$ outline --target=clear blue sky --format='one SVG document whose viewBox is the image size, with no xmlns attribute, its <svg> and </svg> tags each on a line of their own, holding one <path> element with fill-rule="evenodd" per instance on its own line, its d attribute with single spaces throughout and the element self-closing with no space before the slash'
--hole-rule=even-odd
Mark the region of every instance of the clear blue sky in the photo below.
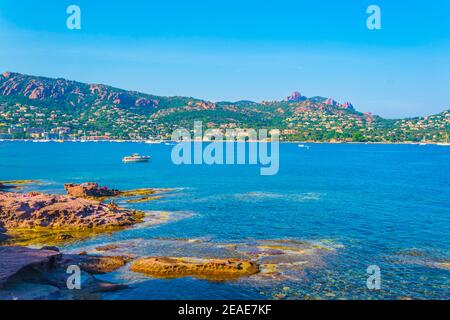
<svg viewBox="0 0 450 320">
<path fill-rule="evenodd" d="M 388 117 L 397 117 L 434 114 L 450 107 L 450 0 L 348 0 L 344 1 L 278 0 L 217 0 L 213 1 L 181 0 L 112 1 L 108 0 L 40 0 L 0 0 L 0 69 L 36 75 L 66 78 L 86 82 L 102 83 L 159 95 L 187 95 L 214 101 L 247 99 L 256 101 L 280 99 L 297 89 L 307 96 L 321 95 L 343 101 L 351 101 L 360 111 L 368 111 Z M 66 7 L 71 4 L 80 5 L 82 12 L 82 30 L 74 31 L 66 29 Z M 369 31 L 366 27 L 366 8 L 371 4 L 380 5 L 382 12 L 382 30 Z"/>
</svg>

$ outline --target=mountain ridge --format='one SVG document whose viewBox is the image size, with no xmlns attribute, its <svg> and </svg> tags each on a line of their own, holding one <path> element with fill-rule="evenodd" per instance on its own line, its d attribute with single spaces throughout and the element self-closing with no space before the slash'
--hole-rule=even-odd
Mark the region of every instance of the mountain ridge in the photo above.
<svg viewBox="0 0 450 320">
<path fill-rule="evenodd" d="M 401 119 L 385 119 L 379 116 L 357 111 L 351 102 L 340 103 L 332 99 L 318 96 L 306 97 L 297 91 L 282 100 L 256 102 L 247 100 L 242 100 L 234 102 L 224 101 L 215 102 L 191 97 L 175 96 L 166 97 L 118 88 L 103 84 L 91 84 L 60 78 L 33 76 L 7 71 L 0 74 L 0 101 L 3 111 L 0 115 L 0 129 L 15 126 L 21 126 L 31 131 L 56 132 L 62 127 L 75 138 L 80 136 L 79 132 L 89 132 L 89 136 L 106 136 L 129 139 L 145 139 L 155 136 L 168 138 L 173 130 L 179 127 L 192 127 L 193 120 L 202 120 L 207 128 L 215 128 L 221 130 L 238 127 L 255 128 L 281 128 L 285 140 L 340 141 L 416 141 L 430 140 L 443 141 L 448 136 L 449 124 L 448 110 L 432 116 Z"/>
<path fill-rule="evenodd" d="M 220 101 L 214 102 L 210 100 L 206 99 L 183 96 L 176 95 L 174 96 L 164 96 L 152 94 L 134 90 L 127 90 L 112 86 L 100 83 L 86 83 L 75 80 L 70 80 L 62 78 L 54 78 L 42 76 L 34 76 L 15 72 L 5 71 L 0 76 L 0 93 L 3 95 L 9 95 L 2 84 L 2 77 L 5 79 L 18 79 L 20 82 L 21 79 L 30 78 L 31 82 L 24 92 L 30 100 L 34 100 L 46 97 L 44 96 L 46 89 L 42 81 L 53 82 L 57 84 L 63 82 L 69 87 L 76 85 L 79 87 L 83 87 L 87 86 L 91 89 L 103 89 L 108 91 L 112 91 L 118 93 L 112 97 L 117 98 L 118 94 L 128 93 L 131 95 L 137 95 L 146 97 L 150 97 L 155 99 L 160 98 L 174 98 L 191 99 L 195 101 L 202 101 L 206 103 L 242 105 L 250 105 L 259 104 L 262 102 L 258 102 L 249 100 L 227 101 Z M 280 102 L 284 101 L 289 102 L 298 102 L 307 100 L 316 101 L 333 101 L 336 105 L 340 105 L 330 98 L 321 97 L 321 96 L 308 97 L 300 95 L 296 90 L 292 95 L 282 100 L 274 100 L 274 102 Z M 34 84 L 39 81 L 40 79 L 41 81 L 40 85 L 32 86 Z M 295 94 L 299 94 L 301 99 L 296 98 Z M 349 101 L 341 105 L 347 104 L 352 105 Z M 109 96 L 107 101 L 111 102 L 111 98 Z M 125 98 L 125 105 L 127 105 L 127 101 Z M 295 98 L 289 98 L 293 96 Z"/>
</svg>

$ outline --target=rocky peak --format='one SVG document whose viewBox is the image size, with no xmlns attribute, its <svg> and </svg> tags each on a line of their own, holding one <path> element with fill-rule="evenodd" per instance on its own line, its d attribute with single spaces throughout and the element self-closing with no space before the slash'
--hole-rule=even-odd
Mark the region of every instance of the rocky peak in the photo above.
<svg viewBox="0 0 450 320">
<path fill-rule="evenodd" d="M 302 100 L 303 98 L 303 97 L 300 92 L 296 91 L 294 92 L 289 96 L 285 98 L 286 101 L 291 102 L 297 102 Z"/>
<path fill-rule="evenodd" d="M 328 98 L 324 103 L 324 104 L 332 106 L 336 106 L 337 104 L 337 102 L 331 98 Z"/>
<path fill-rule="evenodd" d="M 345 109 L 354 110 L 354 107 L 351 102 L 346 102 L 342 104 L 341 103 L 341 108 Z"/>
</svg>

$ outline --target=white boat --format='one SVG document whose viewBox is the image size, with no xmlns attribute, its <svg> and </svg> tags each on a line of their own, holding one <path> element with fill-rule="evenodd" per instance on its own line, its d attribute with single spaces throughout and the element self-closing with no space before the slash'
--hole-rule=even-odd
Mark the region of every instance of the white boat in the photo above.
<svg viewBox="0 0 450 320">
<path fill-rule="evenodd" d="M 130 156 L 126 156 L 121 160 L 125 163 L 142 162 L 149 162 L 149 161 L 151 157 L 149 156 L 142 156 L 137 153 L 134 153 L 134 154 Z"/>
<path fill-rule="evenodd" d="M 310 147 L 310 146 L 302 144 L 300 144 L 297 146 L 301 148 L 305 148 L 309 149 Z"/>
</svg>

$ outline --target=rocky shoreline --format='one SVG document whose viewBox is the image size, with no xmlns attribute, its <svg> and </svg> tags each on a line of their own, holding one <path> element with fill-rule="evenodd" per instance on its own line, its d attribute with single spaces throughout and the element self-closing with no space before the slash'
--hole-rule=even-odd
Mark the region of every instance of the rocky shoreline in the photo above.
<svg viewBox="0 0 450 320">
<path fill-rule="evenodd" d="M 45 238 L 44 244 L 56 244 L 71 239 L 78 239 L 92 236 L 102 232 L 111 232 L 132 226 L 144 222 L 145 212 L 120 207 L 114 203 L 114 198 L 128 198 L 127 202 L 145 202 L 159 198 L 158 194 L 169 191 L 168 189 L 155 189 L 151 188 L 122 191 L 100 186 L 96 183 L 68 184 L 64 185 L 68 195 L 59 195 L 36 192 L 21 193 L 8 191 L 14 191 L 17 187 L 14 183 L 20 185 L 31 183 L 31 180 L 8 181 L 8 184 L 2 182 L 0 192 L 0 241 L 13 238 L 30 239 Z M 108 204 L 104 201 L 109 199 Z"/>
<path fill-rule="evenodd" d="M 118 198 L 126 202 L 150 201 L 169 189 L 142 189 L 123 191 L 102 187 L 95 183 L 65 184 L 67 195 L 58 195 L 35 192 L 24 193 L 0 191 L 0 243 L 5 246 L 0 246 L 0 299 L 101 299 L 104 292 L 126 289 L 129 282 L 120 280 L 116 283 L 100 280 L 96 275 L 115 273 L 126 274 L 130 277 L 171 279 L 189 277 L 212 281 L 227 281 L 248 278 L 257 281 L 283 281 L 301 276 L 303 268 L 320 265 L 322 255 L 332 253 L 335 249 L 313 243 L 286 240 L 258 241 L 254 243 L 230 244 L 210 243 L 197 239 L 148 239 L 141 242 L 137 239 L 130 242 L 107 243 L 93 248 L 86 247 L 74 252 L 61 252 L 55 245 L 64 245 L 106 232 L 112 232 L 139 225 L 145 226 L 166 221 L 157 215 L 120 207 L 112 200 Z M 78 266 L 81 270 L 82 290 L 71 290 L 67 288 L 68 266 Z"/>
<path fill-rule="evenodd" d="M 315 243 L 292 240 L 263 240 L 231 244 L 211 242 L 205 239 L 156 239 L 135 239 L 79 248 L 75 251 L 60 252 L 58 248 L 48 246 L 37 249 L 16 246 L 0 247 L 0 279 L 0 299 L 36 299 L 102 299 L 105 293 L 118 290 L 133 290 L 132 286 L 138 285 L 152 279 L 174 279 L 187 277 L 216 282 L 239 281 L 243 283 L 264 284 L 277 288 L 278 284 L 293 280 L 300 281 L 304 276 L 304 270 L 319 267 L 323 264 L 322 257 L 335 252 L 335 245 L 327 246 Z M 65 281 L 69 278 L 67 271 L 68 266 L 78 266 L 81 270 L 82 283 L 81 290 L 69 290 Z M 274 294 L 275 299 L 284 298 L 288 292 Z M 121 296 L 127 293 L 113 293 Z"/>
<path fill-rule="evenodd" d="M 144 222 L 145 212 L 120 207 L 113 202 L 103 203 L 106 199 L 121 198 L 129 198 L 126 202 L 145 202 L 160 197 L 154 195 L 169 191 L 168 189 L 142 189 L 123 191 L 102 187 L 95 183 L 71 184 L 64 185 L 68 195 L 59 195 L 36 192 L 21 193 L 4 191 L 16 188 L 11 182 L 7 185 L 2 183 L 0 193 L 0 242 L 8 246 L 0 247 L 0 299 L 8 299 L 4 295 L 10 294 L 12 298 L 27 299 L 32 293 L 32 298 L 50 297 L 83 299 L 88 298 L 97 298 L 96 293 L 124 288 L 125 286 L 97 280 L 94 275 L 112 272 L 131 262 L 130 270 L 155 277 L 175 277 L 192 276 L 210 279 L 232 279 L 259 273 L 259 268 L 253 261 L 234 259 L 207 259 L 202 261 L 187 259 L 164 257 L 143 257 L 136 259 L 126 255 L 94 255 L 83 252 L 76 254 L 64 254 L 51 244 L 63 244 L 75 239 L 79 240 L 103 232 L 117 231 Z M 79 266 L 86 280 L 82 293 L 75 293 L 67 289 L 66 281 L 67 277 L 66 270 L 69 265 Z M 40 243 L 47 245 L 39 249 L 16 245 L 18 239 L 28 244 Z M 18 295 L 20 286 L 33 283 L 33 290 L 28 290 Z M 97 251 L 105 252 L 115 248 L 105 246 Z M 27 184 L 28 182 L 15 181 L 19 184 Z"/>
<path fill-rule="evenodd" d="M 39 183 L 38 181 L 32 180 L 3 180 L 1 181 L 0 182 L 0 191 L 5 190 L 16 189 L 20 189 L 22 186 L 35 183 Z"/>
<path fill-rule="evenodd" d="M 0 247 L 0 300 L 7 299 L 101 299 L 101 293 L 125 289 L 129 286 L 100 280 L 95 276 L 113 272 L 125 266 L 132 261 L 130 271 L 146 274 L 153 277 L 173 278 L 189 276 L 193 276 L 210 280 L 228 280 L 255 274 L 259 272 L 258 264 L 247 260 L 231 259 L 209 259 L 202 262 L 184 258 L 152 257 L 134 259 L 134 257 L 123 255 L 104 255 L 88 254 L 84 252 L 73 254 L 61 253 L 57 247 L 45 247 L 38 249 L 16 246 Z M 69 266 L 77 266 L 80 270 L 81 286 L 80 290 L 71 290 L 67 285 L 68 276 L 67 271 Z M 24 285 L 28 290 L 23 290 Z"/>
<path fill-rule="evenodd" d="M 41 249 L 30 248 L 23 246 L 9 245 L 17 238 L 24 237 L 32 242 L 43 233 L 48 237 L 52 234 L 61 244 L 75 238 L 83 238 L 102 232 L 118 230 L 135 225 L 144 221 L 144 213 L 136 210 L 121 208 L 113 202 L 103 203 L 104 199 L 120 196 L 132 197 L 157 193 L 155 189 L 144 189 L 123 192 L 99 186 L 95 183 L 65 185 L 68 195 L 58 195 L 35 192 L 21 193 L 5 191 L 17 189 L 17 185 L 30 184 L 32 180 L 17 180 L 15 181 L 1 181 L 0 186 L 0 241 L 7 245 L 0 247 L 0 299 L 13 299 L 42 298 L 41 294 L 46 297 L 65 298 L 99 298 L 93 294 L 101 292 L 120 289 L 125 286 L 97 280 L 93 275 L 111 272 L 125 265 L 132 259 L 126 256 L 103 256 L 82 254 L 62 254 L 57 247 L 46 246 Z M 67 289 L 66 281 L 67 277 L 66 270 L 69 265 L 78 265 L 82 271 L 84 282 L 82 292 L 75 294 Z M 26 290 L 17 296 L 17 292 L 21 292 L 17 285 L 24 285 L 33 283 L 33 290 Z"/>
</svg>

